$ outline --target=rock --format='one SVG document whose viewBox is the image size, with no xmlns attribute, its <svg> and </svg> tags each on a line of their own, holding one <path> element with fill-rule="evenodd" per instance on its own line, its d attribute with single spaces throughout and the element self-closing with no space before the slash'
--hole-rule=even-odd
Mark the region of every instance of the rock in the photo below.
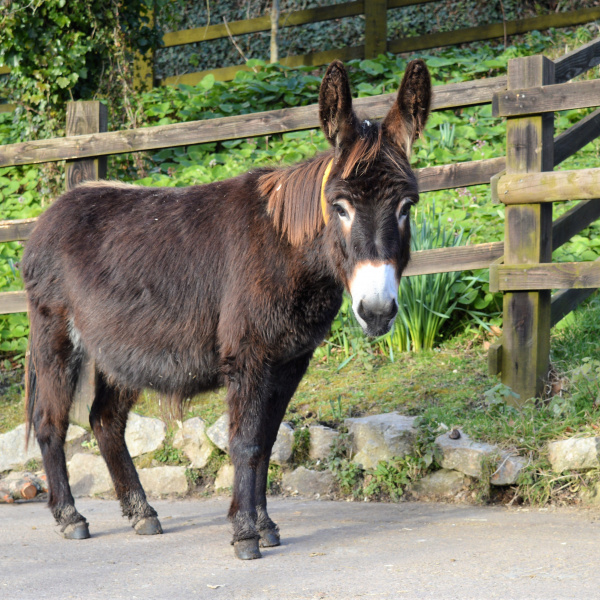
<svg viewBox="0 0 600 600">
<path fill-rule="evenodd" d="M 168 495 L 185 495 L 188 491 L 188 482 L 185 471 L 187 467 L 179 466 L 163 466 L 143 469 L 138 470 L 140 481 L 146 493 L 151 496 L 158 497 Z"/>
<path fill-rule="evenodd" d="M 448 432 L 435 439 L 435 452 L 438 462 L 444 469 L 455 470 L 470 476 L 480 478 L 482 474 L 482 462 L 486 459 L 497 460 L 497 468 L 490 480 L 493 485 L 510 485 L 515 483 L 519 473 L 526 463 L 524 458 L 513 455 L 509 452 L 503 451 L 494 445 L 472 441 L 468 435 L 461 431 L 460 437 L 452 440 Z"/>
<path fill-rule="evenodd" d="M 77 425 L 70 424 L 67 431 L 66 438 L 66 443 L 70 443 L 77 442 L 87 435 L 87 431 L 83 428 Z"/>
<path fill-rule="evenodd" d="M 524 457 L 516 456 L 508 452 L 502 452 L 496 471 L 493 473 L 490 480 L 491 484 L 500 486 L 503 485 L 511 485 L 515 484 L 522 469 L 527 465 L 528 461 Z"/>
<path fill-rule="evenodd" d="M 394 412 L 366 417 L 345 419 L 344 423 L 348 428 L 352 440 L 354 456 L 352 461 L 363 466 L 363 468 L 375 468 L 380 460 L 389 460 L 395 457 L 403 456 L 411 452 L 416 438 L 416 431 L 413 426 L 415 417 L 407 417 Z"/>
<path fill-rule="evenodd" d="M 68 464 L 69 480 L 73 495 L 76 497 L 110 493 L 114 492 L 113 484 L 106 464 L 102 457 L 97 455 L 86 453 L 76 453 Z"/>
<path fill-rule="evenodd" d="M 281 423 L 279 428 L 277 437 L 272 449 L 270 460 L 270 462 L 277 464 L 282 465 L 290 460 L 292 453 L 294 438 L 294 433 L 292 427 L 286 423 Z"/>
<path fill-rule="evenodd" d="M 228 453 L 229 441 L 229 417 L 228 413 L 224 413 L 210 428 L 206 429 L 206 434 L 212 443 L 223 451 Z"/>
<path fill-rule="evenodd" d="M 329 494 L 332 490 L 335 481 L 333 474 L 329 471 L 320 471 L 310 470 L 300 466 L 292 472 L 284 473 L 282 480 L 282 488 L 289 493 L 312 497 L 316 496 L 320 497 Z"/>
<path fill-rule="evenodd" d="M 233 465 L 229 464 L 224 464 L 219 470 L 216 477 L 214 485 L 215 489 L 221 489 L 232 488 L 234 484 L 234 469 Z"/>
<path fill-rule="evenodd" d="M 579 494 L 579 498 L 583 504 L 589 506 L 596 507 L 600 506 L 600 482 L 594 482 L 591 486 L 587 487 L 583 487 Z"/>
<path fill-rule="evenodd" d="M 548 446 L 549 459 L 553 470 L 559 473 L 568 470 L 582 470 L 600 467 L 599 453 L 600 445 L 600 437 L 594 437 L 592 438 L 572 438 L 565 440 L 549 443 Z"/>
<path fill-rule="evenodd" d="M 443 498 L 455 497 L 465 486 L 467 482 L 467 477 L 462 473 L 454 470 L 442 469 L 441 470 L 428 474 L 419 481 L 414 484 L 411 491 L 418 497 Z"/>
<path fill-rule="evenodd" d="M 205 428 L 205 422 L 198 416 L 183 422 L 182 427 L 177 430 L 173 439 L 173 447 L 181 449 L 190 461 L 190 468 L 203 468 L 208 462 L 214 448 L 206 435 Z"/>
<path fill-rule="evenodd" d="M 41 460 L 41 450 L 32 432 L 27 451 L 25 448 L 25 440 L 26 424 L 21 424 L 14 429 L 4 434 L 0 435 L 0 472 L 14 469 L 15 467 L 23 465 L 32 459 Z"/>
<path fill-rule="evenodd" d="M 125 434 L 125 440 L 130 453 L 132 457 L 139 456 L 157 450 L 162 444 L 165 438 L 166 432 L 166 427 L 165 423 L 158 419 L 141 416 L 135 413 L 131 412 L 128 418 Z"/>
<path fill-rule="evenodd" d="M 335 439 L 339 436 L 339 432 L 329 427 L 318 425 L 313 425 L 309 427 L 310 442 L 309 457 L 312 460 L 323 460 L 328 458 L 331 450 L 331 447 Z"/>
<path fill-rule="evenodd" d="M 279 428 L 278 435 L 272 450 L 270 461 L 277 464 L 285 464 L 291 457 L 294 438 L 293 434 L 293 430 L 287 423 L 282 423 Z M 206 430 L 206 434 L 212 443 L 225 452 L 229 451 L 229 416 L 225 412 L 212 426 Z"/>
</svg>

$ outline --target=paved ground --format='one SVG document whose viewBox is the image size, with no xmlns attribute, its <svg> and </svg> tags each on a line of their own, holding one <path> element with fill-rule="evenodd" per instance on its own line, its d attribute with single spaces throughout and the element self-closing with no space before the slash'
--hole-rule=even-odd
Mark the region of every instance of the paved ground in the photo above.
<svg viewBox="0 0 600 600">
<path fill-rule="evenodd" d="M 0 599 L 158 599 L 271 599 L 346 600 L 356 598 L 397 599 L 534 599 L 600 598 L 600 513 L 569 510 L 525 510 L 422 503 L 376 504 L 279 499 L 271 502 L 271 516 L 281 525 L 283 546 L 263 551 L 264 559 L 247 562 L 234 560 L 226 514 L 228 499 L 218 499 L 152 502 L 160 514 L 165 535 L 149 537 L 136 536 L 121 517 L 116 501 L 80 500 L 77 507 L 89 520 L 93 538 L 82 541 L 66 541 L 56 534 L 49 512 L 43 503 L 0 505 Z"/>
</svg>

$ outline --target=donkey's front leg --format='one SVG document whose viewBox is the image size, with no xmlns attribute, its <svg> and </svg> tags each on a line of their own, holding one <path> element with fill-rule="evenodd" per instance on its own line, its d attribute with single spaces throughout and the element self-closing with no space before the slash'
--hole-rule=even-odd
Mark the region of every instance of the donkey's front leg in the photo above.
<svg viewBox="0 0 600 600">
<path fill-rule="evenodd" d="M 235 369 L 230 375 L 227 398 L 230 421 L 230 437 L 229 448 L 235 474 L 232 500 L 229 512 L 229 517 L 233 525 L 233 543 L 236 556 L 244 560 L 260 558 L 259 543 L 259 536 L 256 526 L 257 516 L 255 492 L 257 469 L 260 459 L 264 452 L 266 425 L 265 420 L 269 381 L 269 372 L 264 366 L 264 361 L 258 361 L 254 355 L 243 361 L 243 368 Z"/>
<path fill-rule="evenodd" d="M 233 523 L 233 542 L 235 554 L 238 558 L 245 560 L 261 558 L 259 547 L 259 535 L 256 527 L 257 515 L 255 493 L 257 465 L 262 451 L 260 440 L 260 427 L 262 420 L 251 414 L 242 416 L 236 424 L 235 414 L 230 411 L 231 428 L 230 445 L 230 455 L 235 469 L 233 495 L 228 517 Z"/>
<path fill-rule="evenodd" d="M 299 383 L 307 370 L 312 352 L 285 363 L 273 365 L 271 371 L 270 386 L 270 393 L 267 403 L 266 426 L 264 440 L 265 440 L 263 452 L 257 468 L 256 487 L 257 527 L 260 538 L 259 543 L 261 547 L 271 547 L 280 545 L 279 527 L 271 519 L 268 514 L 266 493 L 270 455 L 288 405 Z"/>
</svg>

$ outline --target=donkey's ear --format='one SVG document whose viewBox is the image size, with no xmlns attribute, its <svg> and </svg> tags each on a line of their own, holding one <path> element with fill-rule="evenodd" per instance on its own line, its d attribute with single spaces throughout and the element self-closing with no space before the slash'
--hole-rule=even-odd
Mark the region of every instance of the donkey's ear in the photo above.
<svg viewBox="0 0 600 600">
<path fill-rule="evenodd" d="M 382 126 L 384 135 L 391 141 L 409 158 L 413 142 L 422 132 L 429 114 L 431 97 L 431 79 L 425 62 L 420 59 L 409 62 L 399 88 L 397 99 L 384 120 Z"/>
<path fill-rule="evenodd" d="M 321 84 L 319 98 L 319 115 L 322 129 L 330 144 L 337 148 L 347 147 L 356 137 L 357 119 L 352 108 L 352 99 L 348 77 L 342 62 L 336 59 L 329 65 Z"/>
</svg>

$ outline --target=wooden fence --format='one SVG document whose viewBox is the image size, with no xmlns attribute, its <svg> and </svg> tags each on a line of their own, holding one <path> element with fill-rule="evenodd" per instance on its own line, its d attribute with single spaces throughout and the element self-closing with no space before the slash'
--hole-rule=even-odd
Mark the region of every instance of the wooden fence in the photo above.
<svg viewBox="0 0 600 600">
<path fill-rule="evenodd" d="M 372 58 L 386 52 L 401 53 L 498 38 L 554 27 L 558 28 L 579 25 L 600 19 L 600 8 L 590 8 L 558 13 L 548 10 L 548 14 L 530 18 L 425 35 L 388 39 L 387 20 L 387 11 L 391 9 L 434 2 L 440 0 L 360 0 L 333 5 L 281 14 L 279 20 L 279 28 L 292 27 L 342 18 L 365 15 L 364 45 L 346 47 L 307 54 L 284 57 L 278 62 L 288 66 L 312 65 L 317 66 L 328 64 L 335 59 L 346 61 L 353 59 Z M 257 18 L 214 25 L 164 34 L 162 47 L 172 47 L 271 30 L 270 15 Z M 232 80 L 239 70 L 250 70 L 244 64 L 226 67 L 168 77 L 161 81 L 161 85 L 175 85 L 181 83 L 195 85 L 210 72 L 218 81 Z M 142 60 L 138 69 L 138 87 L 149 89 L 153 84 L 151 72 Z"/>
<path fill-rule="evenodd" d="M 600 110 L 595 111 L 555 138 L 553 134 L 553 111 L 600 105 L 600 79 L 564 84 L 600 62 L 600 37 L 553 62 L 539 55 L 509 61 L 508 76 L 434 87 L 432 111 L 491 103 L 496 116 L 507 116 L 507 156 L 503 157 L 416 169 L 421 192 L 492 183 L 493 197 L 506 205 L 505 241 L 415 252 L 404 274 L 408 275 L 490 268 L 491 285 L 504 292 L 504 332 L 502 341 L 490 348 L 490 372 L 501 371 L 503 380 L 525 400 L 540 394 L 548 365 L 550 328 L 600 285 L 600 262 L 551 264 L 551 252 L 600 217 L 600 168 L 550 173 L 553 168 L 600 135 Z M 317 105 L 208 120 L 106 133 L 106 117 L 99 102 L 79 102 L 68 105 L 68 137 L 0 146 L 0 167 L 68 160 L 68 184 L 104 177 L 104 160 L 107 155 L 274 134 L 318 127 Z M 0 221 L 0 242 L 27 240 L 36 219 Z M 396 94 L 356 99 L 355 107 L 372 118 L 384 117 Z M 0 314 L 26 311 L 25 292 L 0 292 Z M 551 216 L 552 202 L 572 199 L 585 200 L 552 223 Z M 550 297 L 550 289 L 563 290 Z"/>
</svg>

